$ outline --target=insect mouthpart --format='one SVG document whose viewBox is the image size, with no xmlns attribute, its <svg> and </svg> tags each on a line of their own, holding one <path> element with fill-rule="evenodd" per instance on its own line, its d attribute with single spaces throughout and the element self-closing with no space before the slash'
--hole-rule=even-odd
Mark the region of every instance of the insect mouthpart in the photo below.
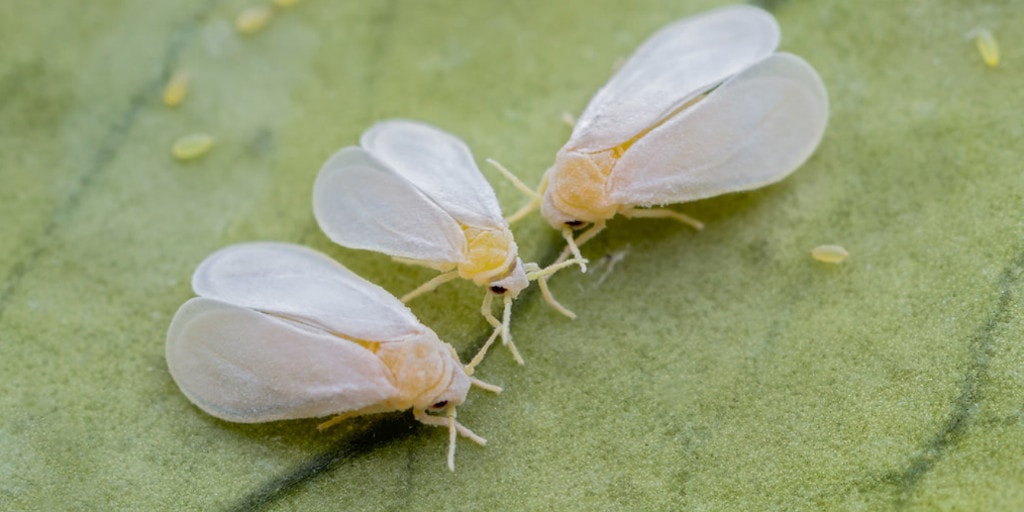
<svg viewBox="0 0 1024 512">
<path fill-rule="evenodd" d="M 504 287 L 496 285 L 492 286 L 490 286 L 489 290 L 493 293 L 497 295 L 502 295 L 506 293 L 507 289 Z"/>
<path fill-rule="evenodd" d="M 584 221 L 574 220 L 571 221 L 566 221 L 564 224 L 567 226 L 575 228 L 575 227 L 579 227 L 585 224 L 586 223 Z"/>
<path fill-rule="evenodd" d="M 449 402 L 446 400 L 435 403 L 430 407 L 433 409 L 437 409 L 437 410 L 445 408 Z"/>
</svg>

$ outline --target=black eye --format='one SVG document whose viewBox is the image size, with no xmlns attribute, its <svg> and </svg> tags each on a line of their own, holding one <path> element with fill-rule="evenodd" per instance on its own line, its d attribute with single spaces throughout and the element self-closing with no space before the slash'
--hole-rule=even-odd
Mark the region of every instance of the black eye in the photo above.
<svg viewBox="0 0 1024 512">
<path fill-rule="evenodd" d="M 433 409 L 441 409 L 445 407 L 448 403 L 448 401 L 444 400 L 446 401 L 441 401 L 434 404 L 432 406 Z"/>
<path fill-rule="evenodd" d="M 492 293 L 499 295 L 501 295 L 507 292 L 507 289 L 504 287 L 496 285 L 494 285 L 489 288 Z"/>
<path fill-rule="evenodd" d="M 565 224 L 566 225 L 570 227 L 578 227 L 583 225 L 585 223 L 582 221 L 577 220 L 574 220 L 570 221 L 566 221 Z"/>
</svg>

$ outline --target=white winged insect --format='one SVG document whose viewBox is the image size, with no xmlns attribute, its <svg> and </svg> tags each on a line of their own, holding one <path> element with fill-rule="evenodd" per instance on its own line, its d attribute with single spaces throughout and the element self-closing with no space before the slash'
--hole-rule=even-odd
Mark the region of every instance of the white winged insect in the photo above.
<svg viewBox="0 0 1024 512">
<path fill-rule="evenodd" d="M 499 334 L 519 364 L 524 363 L 511 340 L 509 329 L 512 301 L 530 282 L 573 264 L 585 264 L 581 259 L 564 261 L 543 269 L 532 263 L 524 264 L 519 257 L 517 246 L 492 188 L 480 172 L 468 147 L 459 138 L 427 124 L 406 120 L 388 120 L 376 124 L 362 134 L 359 146 L 345 147 L 329 158 L 318 174 L 313 191 L 313 210 L 320 227 L 331 240 L 345 247 L 378 251 L 404 262 L 423 265 L 443 272 L 401 298 L 404 303 L 460 276 L 488 288 L 480 311 L 495 330 L 479 353 L 467 366 L 471 370 L 478 363 Z M 500 322 L 491 312 L 493 295 L 503 296 L 504 306 Z M 573 315 L 559 306 L 545 286 L 542 291 L 546 299 L 563 313 Z"/>
<path fill-rule="evenodd" d="M 542 181 L 541 213 L 566 239 L 569 245 L 559 260 L 565 260 L 570 253 L 579 258 L 579 246 L 595 236 L 612 216 L 671 218 L 702 229 L 700 222 L 672 210 L 648 207 L 696 200 L 736 191 L 753 189 L 781 180 L 807 160 L 822 139 L 828 117 L 828 99 L 824 85 L 814 69 L 798 56 L 775 52 L 781 34 L 772 14 L 751 6 L 729 6 L 686 18 L 664 27 L 645 41 L 589 103 Z M 573 230 L 588 224 L 592 226 L 574 239 Z"/>
<path fill-rule="evenodd" d="M 464 402 L 471 384 L 497 392 L 501 389 L 468 376 L 454 349 L 416 319 L 410 310 L 388 292 L 358 276 L 325 255 L 305 247 L 282 243 L 261 242 L 232 245 L 213 253 L 196 268 L 191 284 L 199 297 L 187 301 L 177 312 L 167 332 L 166 357 L 171 375 L 187 398 L 207 413 L 224 420 L 247 423 L 339 415 L 317 427 L 322 430 L 346 418 L 367 414 L 412 409 L 416 419 L 425 424 L 449 427 L 448 465 L 453 471 L 456 432 L 482 445 L 487 442 L 456 421 L 455 407 Z"/>
</svg>

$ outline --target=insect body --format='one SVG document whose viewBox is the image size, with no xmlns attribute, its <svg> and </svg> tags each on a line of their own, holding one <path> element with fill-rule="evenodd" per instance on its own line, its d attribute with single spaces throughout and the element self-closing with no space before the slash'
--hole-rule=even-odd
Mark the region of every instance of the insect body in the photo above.
<svg viewBox="0 0 1024 512">
<path fill-rule="evenodd" d="M 448 463 L 453 470 L 456 431 L 483 445 L 485 441 L 455 421 L 455 407 L 463 402 L 472 383 L 493 390 L 500 390 L 469 377 L 451 346 L 439 340 L 435 333 L 421 324 L 403 304 L 381 288 L 361 278 L 319 252 L 296 245 L 264 242 L 232 245 L 209 256 L 194 272 L 192 284 L 198 296 L 183 304 L 172 321 L 167 335 L 166 356 L 170 372 L 184 394 L 205 412 L 225 420 L 245 423 L 339 415 L 320 427 L 357 415 L 412 409 L 416 418 L 425 424 L 449 427 L 451 434 Z M 446 416 L 429 414 L 444 411 Z"/>
<path fill-rule="evenodd" d="M 495 329 L 487 344 L 468 366 L 473 368 L 499 334 L 521 365 L 522 360 L 511 341 L 509 330 L 511 301 L 533 280 L 579 261 L 571 260 L 542 270 L 536 264 L 524 264 L 518 255 L 518 249 L 493 190 L 478 169 L 469 148 L 458 138 L 426 124 L 404 120 L 392 120 L 377 123 L 362 135 L 359 147 L 345 147 L 329 158 L 320 171 L 314 186 L 313 203 L 314 214 L 322 230 L 335 242 L 346 247 L 379 251 L 405 262 L 421 264 L 444 272 L 401 298 L 405 302 L 453 279 L 461 277 L 488 288 L 481 311 Z M 500 322 L 490 311 L 494 294 L 504 298 L 503 318 Z"/>
<path fill-rule="evenodd" d="M 774 52 L 780 37 L 778 25 L 769 13 L 750 6 L 733 6 L 680 20 L 658 31 L 633 54 L 603 88 L 596 93 L 576 123 L 570 139 L 559 152 L 542 185 L 542 213 L 552 226 L 562 231 L 569 245 L 561 260 L 599 232 L 613 216 L 674 218 L 700 228 L 700 223 L 671 210 L 644 208 L 711 197 L 729 192 L 752 189 L 778 181 L 800 166 L 812 154 L 822 137 L 828 117 L 828 98 L 822 81 L 811 66 L 795 55 Z M 572 229 L 588 224 L 593 225 L 574 240 Z"/>
</svg>

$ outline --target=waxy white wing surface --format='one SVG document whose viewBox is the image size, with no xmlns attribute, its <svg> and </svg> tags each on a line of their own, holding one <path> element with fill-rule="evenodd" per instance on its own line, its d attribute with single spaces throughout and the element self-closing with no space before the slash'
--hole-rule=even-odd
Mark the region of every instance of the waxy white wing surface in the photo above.
<svg viewBox="0 0 1024 512">
<path fill-rule="evenodd" d="M 463 224 L 478 227 L 501 227 L 506 225 L 493 188 L 480 172 L 467 145 L 460 139 L 446 132 L 426 124 L 407 120 L 389 120 L 375 124 L 362 135 L 360 142 L 361 147 L 383 162 L 398 174 L 411 182 L 442 209 Z"/>
<path fill-rule="evenodd" d="M 296 320 L 349 338 L 386 343 L 400 341 L 429 332 L 401 302 L 384 289 L 361 278 L 322 253 L 298 245 L 268 242 L 255 242 L 232 245 L 213 253 L 197 267 L 192 279 L 193 289 L 198 295 Z"/>
<path fill-rule="evenodd" d="M 462 230 L 455 220 L 409 181 L 362 148 L 347 147 L 334 154 L 323 166 L 314 184 L 313 199 L 314 214 L 322 230 L 335 242 L 346 247 L 371 250 L 399 257 L 436 262 L 457 262 L 462 259 L 466 243 Z"/>
<path fill-rule="evenodd" d="M 260 422 L 322 416 L 360 409 L 384 402 L 397 394 L 385 365 L 367 349 L 355 343 L 298 323 L 207 298 L 192 298 L 178 310 L 168 331 L 166 357 L 171 374 L 184 394 L 194 403 L 213 416 L 235 422 Z"/>
<path fill-rule="evenodd" d="M 812 67 L 799 57 L 778 52 L 723 84 L 703 99 L 647 134 L 627 150 L 611 173 L 609 184 L 610 198 L 618 204 L 647 206 L 691 201 L 735 191 L 752 189 L 778 181 L 800 166 L 812 154 L 822 137 L 828 120 L 828 99 L 824 84 Z"/>
<path fill-rule="evenodd" d="M 778 45 L 780 33 L 777 23 L 769 13 L 751 6 L 731 6 L 686 18 L 663 28 L 644 42 L 602 89 L 597 92 L 578 119 L 566 148 L 583 152 L 599 151 L 617 146 L 653 127 L 662 119 L 698 95 L 770 55 Z"/>
</svg>

